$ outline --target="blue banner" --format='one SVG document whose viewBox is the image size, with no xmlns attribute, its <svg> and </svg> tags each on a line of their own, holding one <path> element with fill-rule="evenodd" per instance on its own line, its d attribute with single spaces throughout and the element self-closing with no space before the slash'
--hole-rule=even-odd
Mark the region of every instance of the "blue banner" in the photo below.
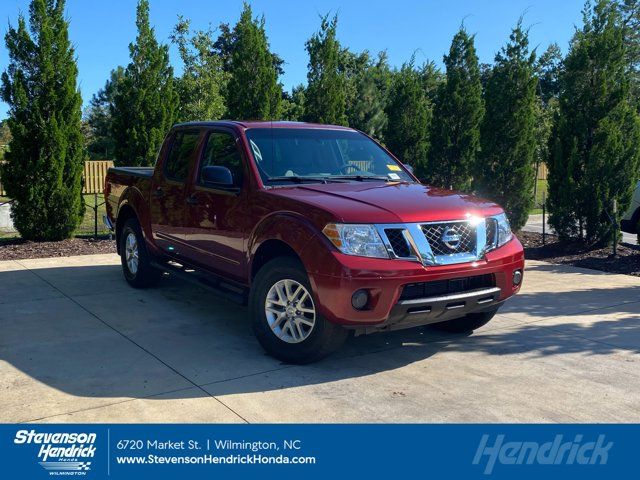
<svg viewBox="0 0 640 480">
<path fill-rule="evenodd" d="M 531 478 L 560 479 L 621 478 L 637 470 L 639 425 L 504 425 L 500 424 L 444 425 L 88 425 L 81 424 L 60 425 L 29 424 L 25 425 L 0 425 L 0 461 L 2 478 L 17 476 L 25 478 L 79 477 L 83 479 L 196 478 L 255 478 L 260 475 L 282 479 L 340 478 L 345 477 L 394 479 L 404 475 L 421 478 Z"/>
</svg>

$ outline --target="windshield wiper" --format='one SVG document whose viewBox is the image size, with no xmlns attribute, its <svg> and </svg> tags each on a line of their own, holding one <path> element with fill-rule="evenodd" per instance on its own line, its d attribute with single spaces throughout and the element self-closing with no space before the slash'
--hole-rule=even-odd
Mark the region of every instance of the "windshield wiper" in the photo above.
<svg viewBox="0 0 640 480">
<path fill-rule="evenodd" d="M 281 176 L 269 177 L 268 180 L 269 182 L 274 181 L 286 181 L 294 183 L 315 182 L 327 183 L 331 182 L 338 183 L 344 183 L 344 180 L 339 178 L 335 180 L 335 177 L 325 177 L 297 176 L 293 175 L 291 176 Z"/>
<path fill-rule="evenodd" d="M 398 180 L 392 179 L 386 176 L 374 175 L 344 175 L 340 176 L 335 176 L 331 177 L 343 180 L 354 180 L 358 181 L 373 180 L 377 181 L 396 182 L 401 182 L 404 180 L 396 179 Z"/>
</svg>

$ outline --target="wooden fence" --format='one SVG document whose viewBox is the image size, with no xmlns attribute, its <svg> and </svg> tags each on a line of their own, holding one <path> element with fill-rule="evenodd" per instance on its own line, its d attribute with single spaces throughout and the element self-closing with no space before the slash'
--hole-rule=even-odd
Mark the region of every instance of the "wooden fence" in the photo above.
<svg viewBox="0 0 640 480">
<path fill-rule="evenodd" d="M 547 164 L 541 163 L 538 167 L 537 178 L 538 180 L 542 180 L 546 181 L 547 179 L 548 173 L 548 169 L 546 165 Z"/>
<path fill-rule="evenodd" d="M 104 189 L 104 184 L 106 175 L 108 168 L 113 167 L 113 161 L 107 160 L 93 160 L 89 161 L 85 161 L 84 168 L 84 186 L 83 193 L 87 193 L 91 194 L 96 193 L 102 193 Z"/>
<path fill-rule="evenodd" d="M 83 173 L 83 193 L 91 194 L 96 193 L 102 193 L 104 188 L 104 182 L 108 168 L 113 167 L 113 161 L 109 160 L 92 160 L 90 161 L 85 161 Z M 0 178 L 0 196 L 5 196 L 6 194 Z"/>
</svg>

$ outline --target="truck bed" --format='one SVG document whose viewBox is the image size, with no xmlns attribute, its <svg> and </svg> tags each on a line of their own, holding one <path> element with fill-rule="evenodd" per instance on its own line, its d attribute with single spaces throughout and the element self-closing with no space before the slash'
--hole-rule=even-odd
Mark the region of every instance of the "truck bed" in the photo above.
<svg viewBox="0 0 640 480">
<path fill-rule="evenodd" d="M 105 196 L 107 215 L 110 221 L 115 225 L 118 210 L 122 196 L 126 194 L 132 199 L 136 198 L 141 199 L 144 204 L 148 199 L 155 167 L 112 167 L 108 169 L 105 181 Z"/>
<path fill-rule="evenodd" d="M 139 177 L 148 178 L 152 177 L 154 171 L 154 167 L 112 167 L 108 169 L 108 172 L 116 174 L 121 173 L 126 175 L 130 175 Z"/>
</svg>

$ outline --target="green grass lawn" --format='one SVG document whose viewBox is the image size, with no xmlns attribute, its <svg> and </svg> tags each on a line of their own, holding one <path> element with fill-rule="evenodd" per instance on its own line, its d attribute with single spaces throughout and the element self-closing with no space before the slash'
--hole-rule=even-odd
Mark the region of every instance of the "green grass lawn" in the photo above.
<svg viewBox="0 0 640 480">
<path fill-rule="evenodd" d="M 94 235 L 94 211 L 93 207 L 96 199 L 93 194 L 87 194 L 83 196 L 86 205 L 84 217 L 76 232 L 76 235 L 81 236 Z M 106 212 L 106 208 L 104 204 L 104 196 L 101 194 L 97 194 L 97 200 L 98 208 L 97 213 L 98 235 L 104 235 L 108 233 L 102 219 Z M 20 237 L 18 233 L 0 229 L 0 238 L 4 239 Z M 0 197 L 0 203 L 3 203 L 9 200 L 7 197 Z"/>
<path fill-rule="evenodd" d="M 86 205 L 84 217 L 76 232 L 77 235 L 86 235 L 94 233 L 94 206 L 96 199 L 93 194 L 88 194 L 83 196 Z M 103 217 L 106 213 L 106 208 L 104 204 L 104 196 L 98 193 L 97 198 L 98 209 L 97 212 L 98 234 L 106 234 L 108 232 L 103 222 Z"/>
<path fill-rule="evenodd" d="M 542 214 L 542 205 L 546 197 L 548 185 L 547 184 L 547 180 L 537 180 L 536 196 L 533 209 L 530 212 L 530 214 Z"/>
</svg>

